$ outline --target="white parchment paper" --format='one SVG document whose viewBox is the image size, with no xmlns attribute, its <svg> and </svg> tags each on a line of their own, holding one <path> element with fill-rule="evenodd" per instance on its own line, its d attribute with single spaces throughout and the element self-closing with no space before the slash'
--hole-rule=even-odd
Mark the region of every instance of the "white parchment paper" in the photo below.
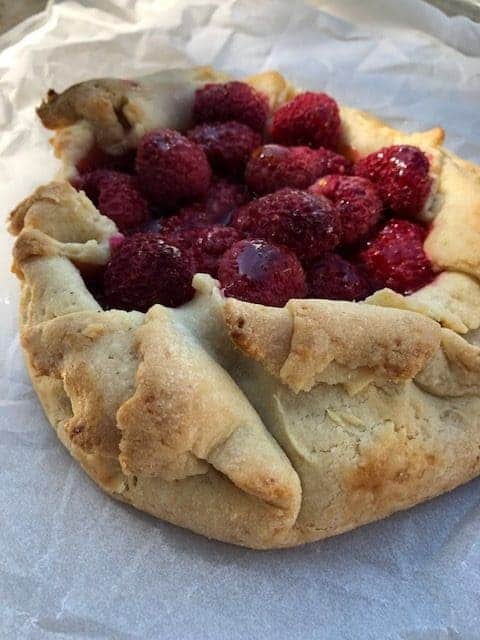
<svg viewBox="0 0 480 640">
<path fill-rule="evenodd" d="M 30 386 L 21 357 L 16 332 L 17 284 L 8 272 L 11 243 L 1 224 L 0 231 L 0 637 L 8 639 L 78 638 L 125 639 L 336 639 L 471 640 L 480 638 L 480 481 L 475 481 L 441 498 L 342 536 L 302 548 L 279 552 L 255 552 L 209 541 L 118 504 L 101 493 L 70 458 L 48 426 Z M 94 76 L 133 76 L 169 66 L 208 63 L 238 75 L 276 67 L 299 85 L 326 90 L 345 103 L 371 109 L 395 125 L 409 130 L 443 124 L 448 131 L 448 145 L 466 157 L 480 161 L 480 27 L 464 18 L 449 18 L 419 0 L 336 1 L 307 4 L 285 0 L 240 0 L 212 1 L 87 0 L 56 3 L 0 38 L 0 198 L 2 217 L 37 185 L 50 179 L 56 167 L 45 134 L 35 117 L 34 107 L 49 86 L 60 90 L 77 81 Z"/>
</svg>

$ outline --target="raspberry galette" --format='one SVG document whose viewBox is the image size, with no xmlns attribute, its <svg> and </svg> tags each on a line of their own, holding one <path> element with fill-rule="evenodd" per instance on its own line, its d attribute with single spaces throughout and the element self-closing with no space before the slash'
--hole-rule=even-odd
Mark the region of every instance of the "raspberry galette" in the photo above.
<svg viewBox="0 0 480 640">
<path fill-rule="evenodd" d="M 405 135 L 359 110 L 343 107 L 323 93 L 297 90 L 275 71 L 235 81 L 206 68 L 165 71 L 136 80 L 97 80 L 81 83 L 59 94 L 51 90 L 37 112 L 45 126 L 56 131 L 52 142 L 63 168 L 58 180 L 39 188 L 11 213 L 10 229 L 16 236 L 13 267 L 22 284 L 20 315 L 21 337 L 34 387 L 58 436 L 91 477 L 111 495 L 153 515 L 214 538 L 256 548 L 285 547 L 323 538 L 380 518 L 451 489 L 480 474 L 480 169 L 444 149 L 442 129 Z"/>
</svg>

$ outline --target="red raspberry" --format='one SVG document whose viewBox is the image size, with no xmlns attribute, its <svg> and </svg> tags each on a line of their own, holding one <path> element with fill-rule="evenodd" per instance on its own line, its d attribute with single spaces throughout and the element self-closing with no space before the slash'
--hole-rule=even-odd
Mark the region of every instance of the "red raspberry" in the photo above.
<svg viewBox="0 0 480 640">
<path fill-rule="evenodd" d="M 194 293 L 191 283 L 194 272 L 194 266 L 190 257 L 179 248 L 166 243 L 159 234 L 147 233 L 138 233 L 125 239 L 113 252 L 104 272 L 104 290 L 107 304 L 112 308 L 130 310 L 147 311 L 152 305 L 157 303 L 172 307 L 177 307 L 191 299 Z"/>
<path fill-rule="evenodd" d="M 246 125 L 238 122 L 230 121 L 229 122 L 207 123 L 198 125 L 186 134 L 189 139 L 200 146 L 204 151 L 212 167 L 218 172 L 235 176 L 243 175 L 246 164 L 253 150 L 261 144 L 261 136 Z"/>
<path fill-rule="evenodd" d="M 86 194 L 98 208 L 102 214 L 113 220 L 122 233 L 129 233 L 134 229 L 146 223 L 150 216 L 148 203 L 139 190 L 136 178 L 130 175 L 109 170 L 100 169 L 84 175 L 72 182 L 77 190 L 84 190 Z"/>
<path fill-rule="evenodd" d="M 214 122 L 237 121 L 245 124 L 255 131 L 263 132 L 268 114 L 268 103 L 266 97 L 256 91 L 246 83 L 235 81 L 222 84 L 208 84 L 201 88 L 196 90 L 193 108 L 193 115 L 195 123 Z"/>
<path fill-rule="evenodd" d="M 296 96 L 295 98 L 278 109 L 274 115 L 271 128 L 271 137 L 274 142 L 288 146 L 297 145 L 305 145 L 313 147 L 320 147 L 337 148 L 340 136 L 340 117 L 337 103 L 329 95 L 322 93 L 306 92 Z"/>
<path fill-rule="evenodd" d="M 135 231 L 135 233 L 149 233 L 158 234 L 164 237 L 162 225 L 162 220 L 165 218 L 160 218 L 152 217 L 144 224 L 138 227 Z"/>
<path fill-rule="evenodd" d="M 114 171 L 106 169 L 98 169 L 73 178 L 71 181 L 72 186 L 78 191 L 84 191 L 88 198 L 97 206 L 100 190 L 100 185 L 103 180 L 112 181 L 116 179 L 119 175 L 124 175 Z"/>
<path fill-rule="evenodd" d="M 136 160 L 136 170 L 142 187 L 150 198 L 157 204 L 166 208 L 173 208 L 181 203 L 201 197 L 206 194 L 211 178 L 211 171 L 205 154 L 201 148 L 176 131 L 168 129 L 160 129 L 146 134 L 140 141 L 137 151 Z"/>
<path fill-rule="evenodd" d="M 423 249 L 423 243 L 427 233 L 425 229 L 418 224 L 405 220 L 391 219 L 359 255 L 360 262 L 365 268 L 376 288 L 388 287 L 402 294 L 412 293 L 428 283 L 435 277 L 430 263 Z"/>
<path fill-rule="evenodd" d="M 221 258 L 218 271 L 218 278 L 223 288 L 224 296 L 233 297 L 250 302 L 269 306 L 282 307 L 292 298 L 303 298 L 306 294 L 305 275 L 301 265 L 296 256 L 285 248 L 276 246 L 261 240 L 242 240 L 232 246 Z"/>
<path fill-rule="evenodd" d="M 236 211 L 232 219 L 232 225 L 248 236 L 264 239 L 273 243 L 286 246 L 296 253 L 301 259 L 310 260 L 320 256 L 325 252 L 333 250 L 338 244 L 340 227 L 338 215 L 329 200 L 322 196 L 317 197 L 306 192 L 286 188 L 252 201 Z"/>
<path fill-rule="evenodd" d="M 287 147 L 269 144 L 262 147 L 254 152 L 247 165 L 245 176 L 245 180 L 250 189 L 254 192 L 261 195 L 272 192 L 287 186 L 299 189 L 306 189 L 318 178 L 327 174 L 334 173 L 343 174 L 349 171 L 349 163 L 344 157 L 324 148 L 313 150 L 308 147 Z"/>
<path fill-rule="evenodd" d="M 218 264 L 221 257 L 233 244 L 241 239 L 239 232 L 235 229 L 231 227 L 211 225 L 203 228 L 186 229 L 174 232 L 164 238 L 165 240 L 179 247 L 190 255 L 195 265 L 196 272 L 207 273 L 216 278 L 218 270 Z"/>
<path fill-rule="evenodd" d="M 132 176 L 124 175 L 121 180 L 117 179 L 112 181 L 103 180 L 101 184 L 98 202 L 98 208 L 101 213 L 113 220 L 116 224 L 120 232 L 127 234 L 144 223 L 149 219 L 149 210 L 148 203 L 139 190 L 137 186 L 136 181 Z"/>
<path fill-rule="evenodd" d="M 370 180 L 376 185 L 380 195 L 386 206 L 392 210 L 395 214 L 413 217 L 421 213 L 430 194 L 432 183 L 432 179 L 429 174 L 430 164 L 426 155 L 417 147 L 406 145 L 397 145 L 383 148 L 358 161 L 355 167 L 355 173 Z"/>
<path fill-rule="evenodd" d="M 220 179 L 212 183 L 205 200 L 205 207 L 211 223 L 215 223 L 228 224 L 234 210 L 240 206 L 248 202 L 249 198 L 248 190 L 245 185 L 223 179 Z"/>
<path fill-rule="evenodd" d="M 156 222 L 154 229 L 165 236 L 178 231 L 186 230 L 203 227 L 209 224 L 208 214 L 202 204 L 197 203 L 181 208 L 177 214 L 170 216 L 161 217 Z"/>
<path fill-rule="evenodd" d="M 164 235 L 184 229 L 190 229 L 212 225 L 228 224 L 233 211 L 248 200 L 247 189 L 242 185 L 221 179 L 214 182 L 210 188 L 204 201 L 182 208 L 176 215 L 162 218 L 158 227 Z"/>
<path fill-rule="evenodd" d="M 379 221 L 383 211 L 383 204 L 373 184 L 369 181 L 360 177 L 333 175 L 322 177 L 309 188 L 309 192 L 315 195 L 324 195 L 334 204 L 340 217 L 342 231 L 341 238 L 341 245 L 352 245 L 366 238 Z"/>
<path fill-rule="evenodd" d="M 366 278 L 360 269 L 340 256 L 335 254 L 328 254 L 323 258 L 310 266 L 307 272 L 307 278 L 309 297 L 314 298 L 351 301 L 364 299 L 370 292 L 369 286 Z"/>
</svg>

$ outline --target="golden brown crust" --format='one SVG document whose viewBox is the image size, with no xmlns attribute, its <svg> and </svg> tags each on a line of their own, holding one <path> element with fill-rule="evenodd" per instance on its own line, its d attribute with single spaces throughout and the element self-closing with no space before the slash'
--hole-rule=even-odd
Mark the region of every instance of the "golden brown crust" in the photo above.
<svg viewBox="0 0 480 640">
<path fill-rule="evenodd" d="M 465 165 L 458 164 L 453 154 L 445 154 L 438 189 L 438 193 L 441 203 L 434 220 L 433 227 L 429 234 L 425 243 L 425 250 L 434 264 L 443 269 L 454 270 L 480 278 L 480 178 L 469 170 L 465 171 Z"/>
<path fill-rule="evenodd" d="M 234 344 L 250 357 L 262 363 L 272 375 L 279 377 L 281 370 L 289 355 L 293 332 L 293 324 L 292 317 L 286 308 L 282 309 L 249 304 L 232 298 L 225 301 L 223 311 L 225 322 Z"/>
<path fill-rule="evenodd" d="M 174 69 L 144 77 L 140 80 L 102 79 L 89 80 L 73 86 L 59 94 L 51 89 L 37 111 L 44 126 L 57 131 L 52 142 L 57 155 L 63 159 L 68 159 L 68 165 L 64 166 L 63 175 L 69 177 L 76 174 L 74 164 L 94 145 L 110 153 L 119 154 L 136 146 L 140 137 L 147 131 L 162 126 L 183 129 L 189 125 L 194 90 L 207 82 L 216 82 L 224 80 L 225 76 L 208 67 L 198 67 L 193 69 Z"/>
<path fill-rule="evenodd" d="M 321 300 L 292 300 L 282 309 L 263 308 L 232 299 L 225 302 L 225 319 L 233 341 L 249 356 L 261 362 L 267 369 L 295 392 L 308 391 L 321 382 L 346 385 L 351 388 L 378 380 L 399 381 L 412 379 L 425 365 L 440 344 L 440 328 L 438 324 L 420 315 L 388 308 L 379 309 L 370 305 Z"/>
<path fill-rule="evenodd" d="M 300 486 L 297 477 L 288 460 L 268 433 L 255 411 L 224 369 L 208 354 L 194 338 L 176 326 L 173 313 L 156 305 L 148 312 L 145 324 L 136 332 L 140 361 L 138 368 L 135 394 L 123 404 L 117 415 L 119 427 L 122 431 L 120 462 L 124 471 L 129 474 L 160 477 L 166 480 L 174 480 L 207 472 L 209 463 L 244 491 L 272 505 L 291 511 L 298 510 L 300 499 Z"/>
<path fill-rule="evenodd" d="M 442 348 L 437 350 L 416 378 L 417 383 L 424 389 L 430 393 L 440 397 L 447 397 L 480 396 L 480 348 L 470 343 L 449 329 L 442 329 L 441 342 Z"/>
<path fill-rule="evenodd" d="M 62 425 L 72 444 L 88 453 L 94 452 L 117 459 L 120 434 L 116 427 L 116 413 L 121 404 L 133 394 L 137 362 L 134 346 L 134 331 L 143 321 L 141 314 L 112 311 L 108 312 L 78 312 L 25 328 L 22 332 L 22 345 L 29 355 L 30 365 L 37 375 L 60 379 L 71 404 L 72 416 Z M 99 373 L 103 379 L 99 385 Z"/>
<path fill-rule="evenodd" d="M 91 240 L 95 240 L 100 243 L 106 241 L 118 231 L 114 222 L 99 213 L 92 203 L 82 192 L 77 192 L 68 182 L 53 182 L 46 185 L 40 186 L 34 193 L 19 204 L 9 216 L 9 231 L 14 235 L 18 235 L 24 228 L 39 230 L 51 238 L 63 243 L 79 243 L 84 244 Z"/>
<path fill-rule="evenodd" d="M 347 394 L 337 386 L 321 385 L 307 394 L 293 395 L 280 388 L 271 404 L 262 415 L 291 461 L 302 481 L 302 508 L 291 536 L 299 542 L 325 537 L 382 517 L 450 489 L 478 474 L 480 470 L 478 419 L 476 413 L 480 406 L 478 398 L 437 398 L 420 390 L 413 381 L 401 384 L 369 385 L 354 395 Z"/>
<path fill-rule="evenodd" d="M 45 127 L 49 129 L 62 128 L 73 124 L 82 119 L 96 119 L 107 127 L 114 123 L 121 126 L 122 110 L 126 102 L 125 93 L 137 89 L 135 83 L 119 79 L 99 79 L 75 84 L 60 94 L 50 89 L 41 105 L 37 108 L 37 113 Z M 122 127 L 119 135 L 123 135 Z"/>
<path fill-rule="evenodd" d="M 378 291 L 368 298 L 367 302 L 371 304 L 414 311 L 430 317 L 438 322 L 444 327 L 448 328 L 458 333 L 464 334 L 471 330 L 477 329 L 480 325 L 480 287 L 478 282 L 470 276 L 460 273 L 446 271 L 437 276 L 433 282 L 412 294 L 404 296 L 389 289 L 385 289 Z"/>
<path fill-rule="evenodd" d="M 99 485 L 112 495 L 154 515 L 212 537 L 256 548 L 285 547 L 332 535 L 379 518 L 450 489 L 480 473 L 479 349 L 472 336 L 480 325 L 480 290 L 473 255 L 456 254 L 457 244 L 449 244 L 453 224 L 452 203 L 462 208 L 462 201 L 444 195 L 468 181 L 471 196 L 457 216 L 466 230 L 475 214 L 478 169 L 442 150 L 443 132 L 439 128 L 420 134 L 403 135 L 364 113 L 342 107 L 344 144 L 353 155 L 367 153 L 383 145 L 403 142 L 417 144 L 429 154 L 438 192 L 423 214 L 434 219 L 434 233 L 427 246 L 437 265 L 451 269 L 411 297 L 380 290 L 364 304 L 293 299 L 281 310 L 223 298 L 211 277 L 196 275 L 194 301 L 176 310 L 155 306 L 146 314 L 102 310 L 84 285 L 79 269 L 93 269 L 109 260 L 109 239 L 118 232 L 114 224 L 98 213 L 85 196 L 58 182 L 40 188 L 11 214 L 10 230 L 18 236 L 14 251 L 14 270 L 22 282 L 21 335 L 32 381 L 58 437 Z M 196 85 L 224 79 L 209 69 L 170 71 L 133 82 L 93 81 L 50 96 L 39 112 L 46 125 L 57 128 L 55 146 L 64 160 L 67 176 L 76 170 L 72 163 L 94 143 L 115 154 L 132 145 L 146 129 L 184 119 Z M 247 80 L 267 95 L 274 109 L 297 91 L 276 72 L 254 76 Z M 172 105 L 179 98 L 183 108 L 173 114 Z"/>
<path fill-rule="evenodd" d="M 110 256 L 109 239 L 119 232 L 114 222 L 99 213 L 83 192 L 79 193 L 67 182 L 52 182 L 37 189 L 34 193 L 19 204 L 9 216 L 8 228 L 11 233 L 19 236 L 14 248 L 14 256 L 13 271 L 21 276 L 23 264 L 38 256 L 64 256 L 77 265 L 104 265 Z"/>
</svg>

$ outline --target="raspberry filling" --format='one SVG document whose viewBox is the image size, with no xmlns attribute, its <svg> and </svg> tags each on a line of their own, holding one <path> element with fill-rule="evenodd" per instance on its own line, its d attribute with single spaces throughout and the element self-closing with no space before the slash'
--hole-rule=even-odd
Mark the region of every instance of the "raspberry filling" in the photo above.
<svg viewBox="0 0 480 640">
<path fill-rule="evenodd" d="M 366 275 L 361 269 L 342 257 L 336 254 L 327 254 L 326 256 L 312 264 L 307 272 L 308 293 L 310 298 L 322 298 L 336 300 L 344 300 L 355 301 L 364 299 L 370 292 L 370 287 Z"/>
<path fill-rule="evenodd" d="M 211 170 L 206 156 L 202 148 L 178 132 L 170 129 L 160 129 L 146 134 L 140 141 L 137 151 L 135 165 L 140 185 L 147 196 L 156 204 L 170 210 L 182 203 L 205 195 L 209 187 L 211 176 Z"/>
<path fill-rule="evenodd" d="M 113 249 L 111 257 L 105 268 L 103 280 L 105 298 L 107 306 L 120 309 L 146 311 L 154 304 L 158 303 L 171 307 L 177 307 L 190 300 L 194 293 L 191 283 L 195 269 L 191 257 L 177 246 L 167 243 L 159 234 L 147 233 L 138 233 L 124 240 Z"/>
<path fill-rule="evenodd" d="M 291 298 L 302 298 L 306 296 L 307 290 L 304 271 L 297 257 L 286 248 L 277 246 L 259 239 L 237 241 L 222 257 L 219 264 L 218 277 L 223 286 L 225 295 L 260 304 L 280 307 L 287 303 Z"/>
<path fill-rule="evenodd" d="M 419 220 L 430 197 L 433 183 L 429 159 L 419 148 L 401 144 L 385 148 L 359 159 L 354 166 L 338 151 L 341 133 L 340 113 L 336 102 L 325 93 L 303 92 L 271 114 L 267 98 L 242 81 L 206 85 L 195 92 L 192 114 L 193 128 L 183 132 L 164 128 L 147 132 L 136 148 L 114 158 L 94 147 L 77 165 L 78 175 L 71 184 L 86 193 L 102 214 L 114 220 L 120 233 L 111 240 L 111 257 L 101 276 L 84 278 L 103 307 L 145 311 L 156 302 L 174 308 L 193 298 L 193 273 L 206 273 L 218 279 L 224 295 L 268 306 L 284 306 L 292 297 L 361 301 L 377 289 L 387 287 L 407 295 L 430 283 L 436 275 L 423 247 L 427 231 Z"/>
<path fill-rule="evenodd" d="M 288 187 L 254 200 L 236 211 L 232 219 L 231 224 L 247 237 L 256 237 L 289 247 L 300 258 L 307 260 L 315 258 L 337 246 L 339 239 L 339 222 L 332 204 L 322 196 L 317 197 L 304 191 L 292 189 Z"/>
<path fill-rule="evenodd" d="M 273 117 L 271 132 L 271 137 L 274 142 L 286 145 L 306 145 L 316 148 L 321 146 L 333 149 L 337 147 L 340 139 L 340 118 L 339 109 L 336 101 L 326 94 L 322 93 L 306 92 L 300 94 L 277 110 Z"/>
<path fill-rule="evenodd" d="M 198 125 L 187 133 L 187 137 L 203 149 L 211 165 L 218 173 L 236 176 L 243 176 L 246 165 L 253 150 L 261 144 L 262 136 L 244 124 L 233 121 L 216 123 L 206 123 Z"/>
<path fill-rule="evenodd" d="M 329 174 L 343 174 L 349 172 L 350 166 L 347 160 L 342 156 L 326 148 L 312 149 L 308 147 L 287 147 L 279 145 L 270 144 L 259 148 L 253 153 L 247 165 L 245 173 L 245 181 L 253 192 L 260 195 L 273 192 L 284 187 L 294 187 L 298 189 L 305 189 L 314 183 L 316 179 Z"/>
<path fill-rule="evenodd" d="M 193 118 L 195 123 L 235 121 L 246 125 L 255 131 L 263 132 L 269 114 L 268 101 L 264 95 L 256 91 L 246 83 L 235 81 L 224 83 L 208 84 L 196 91 L 193 106 Z"/>
<path fill-rule="evenodd" d="M 430 194 L 432 185 L 432 179 L 430 175 L 430 164 L 426 155 L 416 147 L 405 145 L 396 145 L 378 150 L 362 159 L 355 165 L 355 173 L 371 181 L 376 186 L 381 197 L 385 204 L 394 214 L 413 218 L 422 212 Z"/>
<path fill-rule="evenodd" d="M 359 252 L 359 260 L 369 275 L 376 289 L 387 287 L 404 294 L 412 293 L 430 282 L 434 276 L 432 268 L 423 248 L 426 232 L 424 228 L 410 221 L 397 219 L 391 219 L 372 240 L 368 242 L 366 248 Z"/>
<path fill-rule="evenodd" d="M 216 225 L 200 227 L 175 231 L 169 234 L 163 236 L 166 241 L 179 247 L 187 254 L 188 254 L 194 263 L 196 272 L 207 273 L 217 278 L 219 261 L 223 255 L 233 244 L 241 239 L 241 235 L 235 228 L 231 227 Z"/>
<path fill-rule="evenodd" d="M 315 182 L 309 189 L 310 193 L 327 197 L 335 206 L 336 213 L 340 220 L 341 232 L 341 244 L 349 246 L 357 244 L 366 238 L 381 218 L 383 210 L 383 205 L 375 187 L 370 181 L 360 177 L 336 175 L 329 175 Z"/>
</svg>

